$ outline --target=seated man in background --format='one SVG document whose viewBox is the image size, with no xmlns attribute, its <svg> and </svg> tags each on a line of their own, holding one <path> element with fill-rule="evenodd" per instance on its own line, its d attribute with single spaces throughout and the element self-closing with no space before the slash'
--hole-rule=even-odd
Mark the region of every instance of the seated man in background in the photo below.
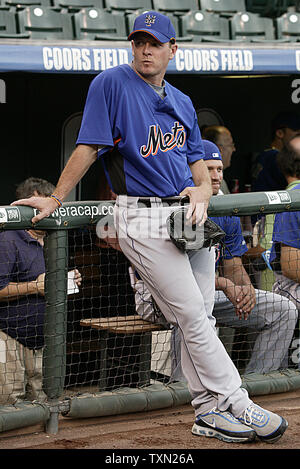
<svg viewBox="0 0 300 469">
<path fill-rule="evenodd" d="M 34 229 L 27 230 L 8 230 L 0 233 L 0 404 L 13 404 L 23 399 L 44 401 L 46 397 L 42 389 L 42 360 L 44 340 L 43 329 L 45 305 L 44 293 L 45 279 L 45 264 L 43 250 L 45 231 Z M 18 198 L 27 198 L 34 195 L 45 196 L 50 196 L 55 187 L 47 181 L 37 178 L 29 178 L 17 187 L 16 194 Z M 75 269 L 74 280 L 76 285 L 81 285 L 81 274 Z"/>
<path fill-rule="evenodd" d="M 256 259 L 261 266 L 260 271 L 260 278 L 259 283 L 261 289 L 272 291 L 277 291 L 278 284 L 275 290 L 272 288 L 275 281 L 275 277 L 274 272 L 269 262 L 270 255 L 273 242 L 273 228 L 276 213 L 269 213 L 269 214 L 261 216 L 255 227 L 254 231 L 256 239 L 254 247 L 250 249 L 247 255 L 249 258 Z M 274 164 L 285 182 L 284 189 L 290 190 L 300 183 L 300 167 L 299 154 L 297 154 L 297 145 L 300 149 L 300 140 L 299 133 L 288 128 L 281 132 L 277 138 L 279 140 L 279 136 L 286 137 L 280 141 L 282 143 L 276 145 L 280 150 L 273 148 Z M 278 185 L 278 189 L 283 187 Z M 281 293 L 278 287 L 278 293 Z M 274 260 L 274 252 L 272 257 Z M 276 218 L 281 218 L 281 215 Z M 294 127 L 297 127 L 295 123 Z"/>
<path fill-rule="evenodd" d="M 216 323 L 221 326 L 237 327 L 245 327 L 253 330 L 257 335 L 249 362 L 246 367 L 245 373 L 265 373 L 282 368 L 287 365 L 288 350 L 294 331 L 298 315 L 294 304 L 281 296 L 270 292 L 254 289 L 249 277 L 242 263 L 241 257 L 247 250 L 246 244 L 242 235 L 240 220 L 236 217 L 222 216 L 224 217 L 210 217 L 227 233 L 224 240 L 225 248 L 216 250 L 216 289 L 213 316 L 209 318 L 213 328 Z M 145 319 L 164 324 L 164 319 L 159 311 L 155 306 L 148 291 L 136 272 L 131 271 L 131 280 L 135 291 L 136 307 L 137 313 Z M 203 140 L 205 155 L 204 159 L 209 171 L 214 195 L 218 194 L 223 175 L 223 167 L 221 155 L 216 145 L 211 142 Z M 179 340 L 176 340 L 176 348 L 173 348 L 175 367 L 177 371 L 174 375 L 178 376 L 178 358 L 180 353 Z M 197 266 L 193 266 L 194 274 L 197 270 Z"/>
<path fill-rule="evenodd" d="M 289 212 L 277 213 L 275 217 L 273 231 L 273 243 L 270 258 L 270 262 L 275 272 L 275 282 L 273 286 L 273 291 L 291 300 L 296 306 L 299 312 L 300 308 L 300 211 Z M 300 190 L 300 134 L 296 134 L 278 155 L 278 165 L 286 177 L 288 184 L 287 189 L 296 190 Z M 300 365 L 298 361 L 299 369 Z"/>
</svg>

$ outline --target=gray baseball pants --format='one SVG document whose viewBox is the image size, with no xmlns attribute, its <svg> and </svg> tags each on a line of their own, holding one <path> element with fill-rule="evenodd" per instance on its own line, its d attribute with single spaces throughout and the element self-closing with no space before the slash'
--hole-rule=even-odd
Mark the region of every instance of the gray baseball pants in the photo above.
<svg viewBox="0 0 300 469">
<path fill-rule="evenodd" d="M 288 349 L 292 339 L 298 315 L 297 309 L 293 303 L 280 295 L 262 290 L 255 290 L 256 294 L 256 304 L 246 320 L 237 318 L 234 306 L 226 296 L 223 291 L 216 291 L 215 302 L 213 313 L 218 325 L 233 327 L 234 328 L 245 327 L 257 333 L 250 359 L 245 369 L 245 373 L 265 373 L 287 366 L 288 356 Z"/>
<path fill-rule="evenodd" d="M 187 381 L 196 415 L 206 412 L 216 407 L 221 411 L 230 410 L 234 416 L 238 416 L 247 408 L 251 401 L 246 390 L 241 387 L 241 379 L 237 370 L 210 322 L 214 303 L 215 287 L 215 255 L 214 250 L 203 249 L 199 251 L 194 251 L 190 256 L 179 251 L 170 240 L 166 228 L 166 219 L 174 208 L 170 207 L 162 207 L 161 199 L 153 198 L 151 208 L 138 208 L 136 197 L 118 197 L 115 207 L 115 224 L 121 249 L 132 264 L 134 264 L 158 306 L 168 322 L 178 327 L 182 337 L 181 346 L 181 357 L 182 369 Z"/>
</svg>

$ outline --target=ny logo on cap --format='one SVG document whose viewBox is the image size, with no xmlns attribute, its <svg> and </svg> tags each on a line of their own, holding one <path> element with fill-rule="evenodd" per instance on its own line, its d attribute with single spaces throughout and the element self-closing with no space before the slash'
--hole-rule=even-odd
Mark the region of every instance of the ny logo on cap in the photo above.
<svg viewBox="0 0 300 469">
<path fill-rule="evenodd" d="M 145 19 L 145 24 L 148 26 L 150 26 L 155 23 L 156 17 L 155 15 L 147 15 Z"/>
</svg>

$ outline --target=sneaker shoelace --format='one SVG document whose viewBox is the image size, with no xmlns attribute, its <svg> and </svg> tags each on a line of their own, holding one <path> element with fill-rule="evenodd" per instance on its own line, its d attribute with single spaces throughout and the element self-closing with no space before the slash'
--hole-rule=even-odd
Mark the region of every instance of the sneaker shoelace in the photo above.
<svg viewBox="0 0 300 469">
<path fill-rule="evenodd" d="M 226 420 L 230 420 L 235 423 L 239 423 L 238 419 L 231 414 L 230 412 L 226 411 L 220 411 L 215 407 L 211 409 L 210 414 L 214 414 L 213 413 L 225 416 L 228 419 Z"/>
<path fill-rule="evenodd" d="M 265 416 L 263 412 L 259 411 L 256 407 L 250 405 L 244 412 L 243 419 L 245 423 L 245 424 L 250 425 L 254 422 L 252 421 L 255 420 L 259 422 L 259 423 L 262 422 Z"/>
</svg>

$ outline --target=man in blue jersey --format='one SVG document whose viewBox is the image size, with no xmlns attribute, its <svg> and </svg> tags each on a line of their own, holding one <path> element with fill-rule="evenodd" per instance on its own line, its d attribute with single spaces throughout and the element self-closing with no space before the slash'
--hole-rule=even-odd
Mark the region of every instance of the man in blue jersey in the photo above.
<svg viewBox="0 0 300 469">
<path fill-rule="evenodd" d="M 298 211 L 277 213 L 275 217 L 273 231 L 273 242 L 270 257 L 270 261 L 275 272 L 275 282 L 273 286 L 274 291 L 290 299 L 294 302 L 299 312 L 300 308 L 300 212 Z M 300 190 L 300 134 L 296 134 L 278 155 L 278 165 L 285 176 L 288 184 L 287 189 L 296 190 Z"/>
<path fill-rule="evenodd" d="M 264 441 L 276 441 L 285 431 L 287 423 L 282 417 L 259 408 L 250 399 L 245 389 L 241 388 L 241 379 L 237 370 L 211 326 L 208 317 L 211 313 L 214 301 L 214 250 L 202 249 L 186 255 L 178 250 L 168 236 L 166 221 L 172 211 L 175 197 L 178 205 L 184 196 L 189 197 L 187 222 L 203 224 L 207 217 L 207 209 L 212 192 L 209 175 L 203 159 L 202 141 L 195 111 L 190 98 L 168 83 L 164 78 L 170 59 L 174 58 L 177 48 L 174 28 L 169 18 L 155 11 L 149 11 L 137 17 L 130 35 L 133 59 L 130 65 L 125 64 L 102 72 L 92 81 L 88 94 L 76 148 L 60 178 L 54 193 L 48 200 L 34 199 L 14 203 L 35 206 L 40 212 L 33 220 L 34 224 L 55 210 L 98 157 L 102 158 L 110 188 L 117 196 L 115 207 L 115 224 L 121 249 L 138 271 L 166 319 L 180 330 L 182 335 L 181 361 L 191 395 L 196 418 L 195 432 L 232 442 L 252 441 L 257 434 Z"/>
<path fill-rule="evenodd" d="M 250 360 L 245 369 L 245 373 L 255 372 L 266 373 L 284 366 L 297 319 L 297 312 L 290 301 L 283 301 L 281 296 L 254 288 L 242 262 L 242 256 L 248 250 L 242 234 L 240 219 L 236 217 L 211 217 L 226 233 L 224 241 L 226 248 L 220 252 L 220 258 L 217 262 L 218 269 L 216 279 L 216 286 L 215 303 L 213 311 L 213 315 L 219 325 L 234 327 L 246 327 L 257 333 Z M 217 195 L 222 179 L 223 171 L 221 159 L 211 159 L 216 150 L 211 142 L 204 142 L 205 159 L 211 178 L 213 189 L 213 194 Z M 249 299 L 242 309 L 239 304 L 241 295 Z"/>
</svg>

